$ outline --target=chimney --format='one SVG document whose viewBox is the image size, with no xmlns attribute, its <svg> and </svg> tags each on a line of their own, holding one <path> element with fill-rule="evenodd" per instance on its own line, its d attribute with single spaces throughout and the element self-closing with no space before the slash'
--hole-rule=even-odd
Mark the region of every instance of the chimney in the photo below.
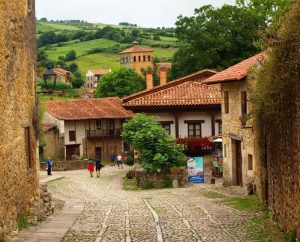
<svg viewBox="0 0 300 242">
<path fill-rule="evenodd" d="M 167 68 L 162 67 L 161 69 L 160 67 L 160 85 L 164 85 L 167 84 Z"/>
<path fill-rule="evenodd" d="M 149 90 L 153 88 L 153 75 L 152 71 L 147 71 L 146 74 L 146 80 L 147 90 Z"/>
</svg>

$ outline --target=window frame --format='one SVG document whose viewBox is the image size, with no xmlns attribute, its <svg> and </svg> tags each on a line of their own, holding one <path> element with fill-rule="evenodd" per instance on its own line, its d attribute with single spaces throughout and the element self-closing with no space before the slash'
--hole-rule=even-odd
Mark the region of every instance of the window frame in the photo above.
<svg viewBox="0 0 300 242">
<path fill-rule="evenodd" d="M 224 91 L 224 112 L 225 114 L 229 114 L 229 107 L 230 103 L 229 100 L 229 91 Z"/>
<path fill-rule="evenodd" d="M 202 138 L 202 124 L 206 122 L 203 120 L 187 120 L 189 121 L 184 121 L 185 124 L 187 124 L 187 134 L 189 138 Z M 190 131 L 192 130 L 193 134 L 194 135 L 190 135 Z M 197 129 L 196 126 L 199 125 L 200 127 L 200 129 Z M 197 131 L 201 132 L 199 133 L 201 134 L 197 135 Z M 190 128 L 191 126 L 192 128 L 191 130 Z"/>
<path fill-rule="evenodd" d="M 73 131 L 69 131 L 69 142 L 76 142 L 76 131 L 72 130 Z"/>
<path fill-rule="evenodd" d="M 252 154 L 248 154 L 248 169 L 249 171 L 253 171 L 254 167 L 253 166 L 253 155 Z"/>
<path fill-rule="evenodd" d="M 243 116 L 247 116 L 248 112 L 248 102 L 247 97 L 248 99 L 248 95 L 247 91 L 241 91 L 241 96 L 240 94 L 241 102 L 241 115 Z"/>
</svg>

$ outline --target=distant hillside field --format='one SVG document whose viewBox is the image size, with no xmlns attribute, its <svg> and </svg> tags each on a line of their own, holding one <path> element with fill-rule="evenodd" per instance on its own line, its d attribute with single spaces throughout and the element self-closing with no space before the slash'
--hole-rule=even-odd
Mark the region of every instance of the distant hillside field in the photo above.
<svg viewBox="0 0 300 242">
<path fill-rule="evenodd" d="M 109 68 L 116 69 L 120 68 L 118 52 L 132 45 L 128 43 L 123 43 L 106 38 L 100 37 L 101 38 L 86 41 L 81 39 L 74 40 L 42 46 L 38 49 L 45 50 L 49 59 L 55 61 L 59 60 L 59 56 L 64 56 L 72 50 L 75 50 L 77 54 L 77 59 L 71 62 L 66 63 L 74 63 L 78 64 L 80 72 L 84 74 L 90 69 L 103 68 Z M 177 50 L 178 46 L 180 45 L 175 37 L 163 36 L 157 36 L 160 32 L 154 29 L 145 29 L 111 25 L 111 27 L 116 28 L 125 32 L 140 31 L 141 35 L 137 39 L 142 42 L 142 46 L 149 47 L 154 50 L 154 56 L 166 61 L 170 61 L 172 57 Z M 88 33 L 93 33 L 109 25 L 99 24 L 92 24 L 80 22 L 78 23 L 68 23 L 46 22 L 37 21 L 37 35 L 38 37 L 44 33 L 52 31 L 56 34 L 67 34 L 72 35 L 79 31 L 88 31 Z M 96 49 L 101 49 L 96 52 L 92 51 Z"/>
</svg>

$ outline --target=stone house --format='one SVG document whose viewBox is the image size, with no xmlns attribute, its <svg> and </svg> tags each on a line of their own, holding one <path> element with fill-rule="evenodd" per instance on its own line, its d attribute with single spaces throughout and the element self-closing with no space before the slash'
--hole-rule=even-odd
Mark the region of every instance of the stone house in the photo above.
<svg viewBox="0 0 300 242">
<path fill-rule="evenodd" d="M 91 89 L 96 89 L 99 82 L 104 75 L 109 73 L 113 70 L 109 69 L 98 69 L 94 70 L 88 70 L 88 71 L 86 75 L 85 84 L 84 84 L 86 88 Z"/>
<path fill-rule="evenodd" d="M 120 55 L 120 62 L 121 66 L 131 68 L 135 70 L 138 74 L 142 74 L 141 70 L 144 69 L 153 68 L 152 55 L 153 57 L 153 49 L 141 47 L 138 42 L 134 42 L 132 47 L 123 51 L 119 53 Z"/>
<path fill-rule="evenodd" d="M 131 117 L 132 113 L 124 109 L 119 98 L 115 97 L 113 98 L 90 99 L 57 101 L 52 101 L 48 103 L 47 111 L 44 116 L 44 122 L 50 124 L 56 125 L 59 132 L 59 136 L 63 138 L 63 147 L 62 147 L 65 159 L 70 160 L 75 157 L 87 157 L 95 159 L 109 160 L 110 154 L 113 150 L 114 153 L 123 152 L 124 145 L 120 136 L 122 124 L 126 119 Z"/>
<path fill-rule="evenodd" d="M 35 65 L 36 52 L 35 45 L 35 6 L 33 0 L 23 1 L 8 1 L 4 0 L 0 2 L 0 70 L 0 108 L 1 112 L 0 119 L 0 241 L 9 241 L 10 237 L 12 231 L 16 230 L 16 221 L 22 216 L 30 212 L 34 202 L 39 197 L 38 186 L 37 136 L 37 113 L 35 91 L 36 70 Z"/>
<path fill-rule="evenodd" d="M 63 144 L 63 137 L 60 137 L 56 125 L 48 124 L 43 124 L 42 126 L 43 136 L 41 140 L 40 139 L 39 153 L 40 157 L 46 158 L 47 157 L 51 157 L 51 159 L 63 157 L 64 153 L 64 150 L 62 150 Z"/>
<path fill-rule="evenodd" d="M 203 83 L 204 80 L 216 74 L 216 71 L 204 70 L 168 83 L 164 74 L 161 78 L 162 85 L 153 88 L 153 77 L 152 73 L 147 73 L 147 90 L 127 97 L 123 98 L 123 107 L 136 113 L 145 113 L 152 116 L 156 116 L 158 120 L 168 132 L 176 138 L 199 138 L 219 135 L 222 129 L 221 114 L 221 97 L 219 85 L 209 86 Z"/>
<path fill-rule="evenodd" d="M 253 66 L 258 65 L 263 58 L 263 54 L 258 54 L 235 65 L 205 80 L 205 84 L 221 84 L 222 101 L 223 143 L 224 173 L 224 185 L 236 185 L 251 188 L 253 188 L 255 177 L 255 172 L 257 164 L 254 146 L 254 136 L 252 120 L 248 118 L 251 111 L 251 106 L 249 102 L 250 90 L 251 85 L 247 78 L 249 71 Z"/>
<path fill-rule="evenodd" d="M 53 68 L 54 73 L 57 75 L 56 80 L 60 82 L 67 83 L 71 83 L 71 78 L 70 74 L 71 74 L 70 72 L 61 68 Z"/>
</svg>

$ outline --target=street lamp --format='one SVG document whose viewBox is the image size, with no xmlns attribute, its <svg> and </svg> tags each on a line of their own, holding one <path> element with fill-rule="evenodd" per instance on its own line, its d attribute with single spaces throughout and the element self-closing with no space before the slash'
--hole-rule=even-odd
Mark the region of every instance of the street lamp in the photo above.
<svg viewBox="0 0 300 242">
<path fill-rule="evenodd" d="M 57 75 L 54 71 L 53 69 L 49 69 L 45 71 L 43 75 L 43 79 L 45 84 L 46 89 L 49 90 L 47 80 L 53 80 L 53 84 L 52 89 L 48 92 L 51 92 L 52 93 L 55 89 L 57 77 Z"/>
</svg>

